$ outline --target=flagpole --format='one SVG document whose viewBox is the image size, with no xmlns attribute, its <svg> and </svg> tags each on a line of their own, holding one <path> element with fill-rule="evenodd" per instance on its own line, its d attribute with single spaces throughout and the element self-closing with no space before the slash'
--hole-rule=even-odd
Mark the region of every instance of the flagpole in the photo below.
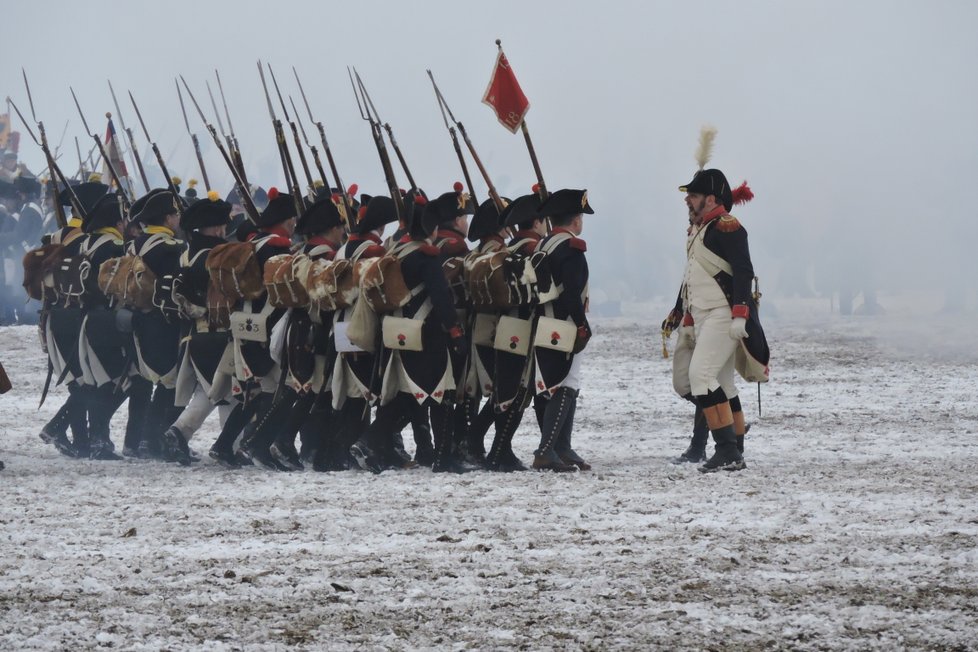
<svg viewBox="0 0 978 652">
<path fill-rule="evenodd" d="M 538 190 L 541 200 L 545 200 L 549 196 L 538 159 L 524 118 L 521 122 L 520 126 L 537 179 L 538 185 Z M 501 39 L 496 39 L 496 44 L 500 53 L 502 52 Z"/>
</svg>

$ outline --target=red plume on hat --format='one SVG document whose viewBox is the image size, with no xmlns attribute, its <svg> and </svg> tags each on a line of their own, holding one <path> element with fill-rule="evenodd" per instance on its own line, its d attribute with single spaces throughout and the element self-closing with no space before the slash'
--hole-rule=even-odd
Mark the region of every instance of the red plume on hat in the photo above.
<svg viewBox="0 0 978 652">
<path fill-rule="evenodd" d="M 742 204 L 750 201 L 755 197 L 748 185 L 746 180 L 743 183 L 732 191 L 732 204 L 737 205 Z"/>
<path fill-rule="evenodd" d="M 276 187 L 272 187 L 268 189 L 267 196 L 270 202 L 275 199 L 279 196 L 279 191 Z"/>
</svg>

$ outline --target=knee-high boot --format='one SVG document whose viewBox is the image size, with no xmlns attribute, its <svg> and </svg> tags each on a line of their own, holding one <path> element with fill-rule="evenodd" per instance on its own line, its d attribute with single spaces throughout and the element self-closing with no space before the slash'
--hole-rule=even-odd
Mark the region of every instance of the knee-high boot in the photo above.
<svg viewBox="0 0 978 652">
<path fill-rule="evenodd" d="M 149 381 L 141 377 L 131 377 L 128 393 L 128 414 L 126 431 L 124 440 L 123 455 L 131 457 L 140 457 L 138 450 L 143 431 L 146 426 L 147 415 L 150 406 L 153 386 Z"/>
<path fill-rule="evenodd" d="M 563 461 L 556 452 L 554 447 L 568 417 L 571 413 L 576 402 L 576 391 L 566 387 L 559 387 L 547 402 L 543 415 L 543 423 L 540 444 L 534 455 L 533 468 L 540 470 L 551 470 L 559 472 L 575 471 L 576 467 Z"/>
<path fill-rule="evenodd" d="M 581 470 L 590 470 L 592 466 L 577 454 L 572 447 L 572 434 L 577 401 L 579 390 L 568 388 L 568 393 L 567 400 L 569 405 L 566 416 L 557 438 L 554 448 L 560 458 L 565 464 L 577 466 Z"/>
<path fill-rule="evenodd" d="M 520 424 L 524 412 L 514 402 L 506 412 L 495 414 L 495 436 L 487 457 L 487 463 L 489 470 L 506 472 L 519 471 L 526 471 L 527 467 L 518 459 L 512 449 L 512 441 Z"/>
</svg>

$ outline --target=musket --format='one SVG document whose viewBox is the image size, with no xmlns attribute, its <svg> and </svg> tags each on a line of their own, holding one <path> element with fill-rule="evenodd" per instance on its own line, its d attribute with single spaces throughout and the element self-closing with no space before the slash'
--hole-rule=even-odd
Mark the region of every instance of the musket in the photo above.
<svg viewBox="0 0 978 652">
<path fill-rule="evenodd" d="M 63 143 L 67 130 L 69 123 L 66 119 L 66 123 L 64 127 L 58 144 L 55 148 L 53 156 L 54 156 L 55 160 L 58 160 L 60 156 L 60 149 Z"/>
<path fill-rule="evenodd" d="M 84 167 L 84 161 L 81 154 L 80 147 L 77 136 L 74 137 L 79 164 L 78 176 L 84 177 L 86 171 Z"/>
<path fill-rule="evenodd" d="M 448 130 L 468 188 L 470 196 L 475 205 L 478 206 L 478 201 L 475 194 L 474 188 L 461 148 L 456 131 L 454 126 L 449 123 L 448 115 L 446 113 L 446 106 L 443 101 L 429 69 L 427 72 L 434 86 L 436 96 L 446 129 Z M 500 214 L 502 209 L 499 209 Z"/>
<path fill-rule="evenodd" d="M 439 88 L 436 83 L 430 70 L 428 70 L 438 101 L 443 110 L 443 119 L 447 111 L 448 117 L 457 128 L 462 137 L 488 188 L 488 193 L 493 201 L 499 213 L 501 213 L 505 207 L 487 171 L 467 134 L 464 125 L 456 119 Z M 468 181 L 468 174 L 466 178 Z"/>
<path fill-rule="evenodd" d="M 156 143 L 151 137 L 132 94 L 131 91 L 128 91 L 130 99 L 145 136 L 150 144 L 153 151 L 157 159 L 158 164 L 165 178 L 169 189 L 173 194 L 175 199 L 180 195 L 167 168 L 162 155 Z M 182 206 L 182 202 L 176 199 L 175 204 L 181 217 L 183 211 Z"/>
<path fill-rule="evenodd" d="M 240 155 L 236 150 L 236 144 L 234 138 L 225 132 L 224 128 L 209 82 L 204 81 L 206 86 L 218 124 L 220 131 L 226 142 L 230 156 L 242 179 L 247 183 L 247 179 L 244 179 L 243 164 L 241 161 Z M 237 183 L 237 176 L 236 179 L 236 184 L 239 194 L 247 192 L 250 196 L 250 189 L 243 187 Z M 223 90 L 222 92 L 222 101 L 223 99 Z M 225 110 L 227 108 L 225 102 Z"/>
<path fill-rule="evenodd" d="M 360 92 L 353 78 L 353 73 L 348 66 L 348 73 L 362 119 L 369 122 L 371 130 L 382 166 L 391 197 L 394 202 L 399 221 L 402 228 L 407 228 L 410 224 L 410 218 L 394 174 L 389 155 L 387 151 L 380 125 L 373 117 L 365 107 L 366 98 L 361 102 Z"/>
<path fill-rule="evenodd" d="M 261 61 L 257 61 L 257 65 L 275 135 L 285 176 L 286 186 L 289 187 L 299 215 L 303 212 L 303 202 L 294 168 L 285 139 L 281 121 L 277 119 L 267 86 Z"/>
<path fill-rule="evenodd" d="M 318 151 L 317 147 L 309 141 L 300 117 L 294 103 L 292 96 L 290 94 L 289 99 L 296 117 L 296 122 L 302 134 L 303 139 L 307 146 L 313 154 L 313 159 L 321 180 L 327 190 L 330 188 L 329 182 L 326 177 Z"/>
<path fill-rule="evenodd" d="M 321 121 L 316 121 L 313 117 L 312 112 L 299 77 L 293 65 L 293 71 L 311 122 L 317 126 L 321 139 L 322 146 L 336 184 L 335 187 L 339 189 L 343 197 L 345 206 L 347 206 L 349 211 L 352 211 L 353 203 L 348 193 L 348 189 L 341 178 L 326 137 L 324 126 Z"/>
<path fill-rule="evenodd" d="M 120 124 L 127 135 L 130 146 L 130 154 L 138 170 L 146 192 L 150 192 L 150 186 L 141 160 L 138 154 L 138 150 L 135 143 L 132 130 L 126 126 L 121 110 L 119 106 L 110 79 L 108 82 L 114 105 L 116 109 L 116 114 L 119 118 Z"/>
<path fill-rule="evenodd" d="M 210 191 L 211 187 L 202 156 L 197 135 L 191 130 L 185 108 L 179 82 L 175 77 L 175 83 L 185 125 L 192 141 L 199 166 L 204 182 L 206 191 Z"/>
<path fill-rule="evenodd" d="M 541 200 L 546 200 L 549 196 L 539 163 L 528 130 L 525 118 L 521 121 L 521 128 L 538 183 L 538 190 Z M 495 42 L 500 51 L 502 51 L 501 42 L 499 38 Z"/>
<path fill-rule="evenodd" d="M 393 131 L 389 123 L 382 121 L 377 110 L 370 97 L 356 69 L 354 67 L 354 74 L 368 110 L 368 114 L 372 113 L 374 119 L 378 124 L 382 124 L 387 133 L 392 146 L 411 187 L 412 191 L 418 188 L 408 167 L 405 159 L 394 136 Z"/>
<path fill-rule="evenodd" d="M 215 75 L 221 96 L 225 114 L 228 124 L 229 138 L 230 136 L 229 152 L 238 170 L 240 177 L 244 184 L 244 189 L 250 193 L 247 176 L 245 170 L 238 140 L 234 132 L 233 125 L 231 121 L 219 72 L 215 68 Z"/>
<path fill-rule="evenodd" d="M 279 88 L 277 82 L 276 78 L 270 64 L 266 63 L 275 89 L 283 111 L 284 118 L 288 122 L 293 133 L 295 145 L 300 159 L 310 192 L 314 195 L 313 189 L 314 189 L 312 177 L 310 171 L 302 146 L 295 122 L 291 120 Z M 296 179 L 296 186 L 298 189 L 298 183 Z"/>
<path fill-rule="evenodd" d="M 69 88 L 77 108 L 86 132 L 90 133 L 96 143 L 113 180 L 117 187 L 123 203 L 127 205 L 131 205 L 131 200 L 126 193 L 125 188 L 98 134 L 90 130 L 85 119 L 79 103 L 72 87 Z M 111 119 L 111 114 L 106 113 L 107 119 Z"/>
<path fill-rule="evenodd" d="M 57 221 L 59 228 L 67 227 L 67 219 L 63 207 L 58 199 L 56 175 L 64 187 L 68 190 L 72 205 L 79 216 L 84 217 L 85 213 L 81 203 L 53 158 L 49 149 L 44 128 L 42 122 L 37 120 L 29 87 L 26 77 L 26 72 L 24 72 L 24 78 L 33 117 L 37 125 L 40 139 L 36 137 L 19 109 L 9 96 L 6 99 L 7 103 L 13 107 L 31 138 L 36 144 L 40 146 L 46 157 L 48 168 L 52 173 L 49 180 L 49 192 L 54 198 L 53 202 Z"/>
<path fill-rule="evenodd" d="M 203 123 L 210 133 L 225 162 L 232 174 L 238 187 L 242 202 L 252 223 L 256 223 L 259 218 L 259 212 L 247 187 L 234 163 L 212 124 L 208 122 L 187 83 L 181 75 L 180 79 Z"/>
</svg>

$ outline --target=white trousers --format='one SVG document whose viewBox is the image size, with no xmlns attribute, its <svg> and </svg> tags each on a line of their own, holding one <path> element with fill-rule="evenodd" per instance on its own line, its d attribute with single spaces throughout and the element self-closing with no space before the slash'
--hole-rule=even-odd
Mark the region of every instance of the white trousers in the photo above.
<svg viewBox="0 0 978 652">
<path fill-rule="evenodd" d="M 206 418 L 214 409 L 218 407 L 220 423 L 223 426 L 233 406 L 229 405 L 216 405 L 210 401 L 204 388 L 198 383 L 191 399 L 178 418 L 172 425 L 178 429 L 189 442 Z"/>
<path fill-rule="evenodd" d="M 729 400 L 738 395 L 734 379 L 734 356 L 738 342 L 730 336 L 729 330 L 732 320 L 729 307 L 723 306 L 709 310 L 691 309 L 694 326 L 680 328 L 675 352 L 673 358 L 673 383 L 675 391 L 680 395 L 703 396 L 721 387 Z"/>
</svg>

